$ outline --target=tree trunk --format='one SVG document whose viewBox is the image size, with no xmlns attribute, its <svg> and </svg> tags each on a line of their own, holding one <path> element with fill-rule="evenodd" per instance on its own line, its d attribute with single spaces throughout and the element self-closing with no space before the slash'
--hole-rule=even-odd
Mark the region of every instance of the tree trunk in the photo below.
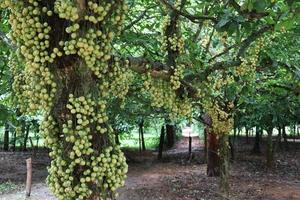
<svg viewBox="0 0 300 200">
<path fill-rule="evenodd" d="M 219 170 L 219 157 L 218 153 L 219 145 L 218 138 L 217 134 L 213 133 L 209 131 L 208 136 L 208 144 L 207 161 L 207 175 L 210 176 L 218 176 L 220 175 Z"/>
<path fill-rule="evenodd" d="M 257 125 L 256 127 L 256 131 L 255 138 L 254 146 L 252 152 L 252 153 L 256 154 L 260 154 L 261 153 L 260 146 L 260 129 Z"/>
<path fill-rule="evenodd" d="M 267 168 L 270 169 L 273 167 L 273 142 L 272 140 L 273 128 L 269 128 L 267 131 L 268 136 L 267 141 L 267 146 L 266 161 Z"/>
<path fill-rule="evenodd" d="M 144 132 L 144 120 L 140 120 L 142 121 L 139 123 L 139 130 L 141 137 L 141 147 L 142 151 L 145 151 L 146 149 L 145 145 Z"/>
<path fill-rule="evenodd" d="M 13 151 L 16 151 L 16 132 L 14 129 L 13 138 Z"/>
<path fill-rule="evenodd" d="M 207 126 L 204 130 L 204 149 L 205 161 L 207 164 L 208 157 L 207 159 L 208 153 L 207 155 L 208 149 L 208 140 L 207 142 L 208 134 L 208 130 Z"/>
<path fill-rule="evenodd" d="M 237 128 L 232 129 L 234 130 L 233 141 L 233 145 L 235 145 L 235 143 L 237 135 Z"/>
<path fill-rule="evenodd" d="M 219 139 L 220 151 L 220 188 L 223 193 L 224 193 L 225 197 L 229 197 L 229 154 L 228 139 L 228 135 L 226 134 L 222 134 Z"/>
<path fill-rule="evenodd" d="M 235 147 L 233 142 L 231 141 L 235 139 L 232 139 L 232 137 L 228 136 L 228 142 L 230 150 L 231 160 L 233 161 L 235 158 Z"/>
<path fill-rule="evenodd" d="M 278 126 L 278 136 L 277 145 L 278 145 L 281 150 L 282 148 L 282 131 L 281 126 Z"/>
<path fill-rule="evenodd" d="M 166 132 L 167 146 L 168 148 L 172 148 L 174 146 L 175 142 L 175 127 L 176 126 L 172 125 L 167 124 L 166 127 Z"/>
<path fill-rule="evenodd" d="M 159 160 L 163 159 L 162 158 L 162 155 L 164 142 L 165 130 L 164 126 L 162 126 L 161 131 L 159 144 L 158 159 Z"/>
<path fill-rule="evenodd" d="M 119 132 L 117 130 L 115 136 L 116 144 L 118 145 L 122 144 L 120 143 Z"/>
<path fill-rule="evenodd" d="M 296 141 L 296 124 L 294 124 L 293 127 L 293 138 L 295 144 Z"/>
<path fill-rule="evenodd" d="M 8 151 L 9 149 L 9 124 L 7 123 L 5 123 L 4 139 L 4 144 L 3 149 L 4 151 Z"/>
<path fill-rule="evenodd" d="M 29 123 L 26 127 L 25 133 L 24 136 L 23 147 L 23 151 L 27 151 L 27 143 L 30 129 L 30 125 Z"/>
<path fill-rule="evenodd" d="M 192 137 L 189 137 L 189 158 L 191 156 L 192 152 Z"/>
<path fill-rule="evenodd" d="M 246 128 L 246 143 L 249 144 L 249 129 Z"/>
<path fill-rule="evenodd" d="M 290 150 L 289 149 L 287 137 L 285 125 L 283 125 L 282 130 L 282 135 L 284 139 L 284 146 L 286 151 Z"/>
</svg>

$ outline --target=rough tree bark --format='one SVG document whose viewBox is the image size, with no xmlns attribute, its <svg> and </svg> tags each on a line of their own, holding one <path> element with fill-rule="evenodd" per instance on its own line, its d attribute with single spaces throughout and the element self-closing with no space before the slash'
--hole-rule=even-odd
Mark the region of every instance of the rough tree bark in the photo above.
<svg viewBox="0 0 300 200">
<path fill-rule="evenodd" d="M 207 175 L 210 176 L 219 176 L 220 174 L 219 163 L 220 165 L 220 159 L 218 154 L 219 146 L 219 142 L 217 134 L 214 133 L 209 131 L 208 134 L 208 139 L 207 158 Z"/>
<path fill-rule="evenodd" d="M 207 138 L 207 175 L 210 176 L 219 176 L 220 174 L 220 168 L 219 163 L 220 165 L 220 159 L 218 154 L 219 146 L 219 142 L 217 134 L 216 134 L 211 131 L 212 121 L 210 117 L 206 114 L 202 117 L 206 127 L 205 130 L 205 131 Z"/>
<path fill-rule="evenodd" d="M 228 135 L 224 134 L 221 135 L 219 139 L 220 153 L 220 188 L 223 193 L 224 193 L 225 197 L 229 197 L 229 164 L 228 160 L 229 156 Z"/>
</svg>

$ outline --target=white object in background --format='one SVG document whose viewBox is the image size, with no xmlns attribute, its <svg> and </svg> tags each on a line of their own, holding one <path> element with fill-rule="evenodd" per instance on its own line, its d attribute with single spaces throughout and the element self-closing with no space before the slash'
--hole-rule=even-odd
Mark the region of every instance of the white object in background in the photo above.
<svg viewBox="0 0 300 200">
<path fill-rule="evenodd" d="M 183 128 L 183 129 L 182 133 L 183 137 L 194 137 L 198 136 L 197 133 L 195 133 L 193 132 L 191 127 L 187 127 Z"/>
</svg>

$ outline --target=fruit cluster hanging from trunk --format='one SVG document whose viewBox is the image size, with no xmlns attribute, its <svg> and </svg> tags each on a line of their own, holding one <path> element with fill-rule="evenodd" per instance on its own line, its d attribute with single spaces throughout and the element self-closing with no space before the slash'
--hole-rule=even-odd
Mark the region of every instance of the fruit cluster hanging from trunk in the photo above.
<svg viewBox="0 0 300 200">
<path fill-rule="evenodd" d="M 126 10 L 123 0 L 109 1 L 86 0 L 68 1 L 59 0 L 41 1 L 36 0 L 22 1 L 16 1 L 8 0 L 1 3 L 1 7 L 7 7 L 11 10 L 10 23 L 12 27 L 12 37 L 18 48 L 18 61 L 23 64 L 17 67 L 12 66 L 17 73 L 15 77 L 14 87 L 18 101 L 21 105 L 22 112 L 29 114 L 43 113 L 44 119 L 40 128 L 45 140 L 46 145 L 50 148 L 52 160 L 47 181 L 51 189 L 59 199 L 104 199 L 113 197 L 117 188 L 124 184 L 127 168 L 124 155 L 116 144 L 113 132 L 108 122 L 108 115 L 107 104 L 116 97 L 124 98 L 128 90 L 128 85 L 130 81 L 130 74 L 127 70 L 128 66 L 121 65 L 118 59 L 111 57 L 111 43 L 114 37 L 119 34 Z"/>
</svg>

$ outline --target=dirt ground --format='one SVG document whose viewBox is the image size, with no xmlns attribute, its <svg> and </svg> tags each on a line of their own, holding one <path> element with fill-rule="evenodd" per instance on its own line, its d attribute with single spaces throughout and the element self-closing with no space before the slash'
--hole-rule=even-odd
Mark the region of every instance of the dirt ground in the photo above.
<svg viewBox="0 0 300 200">
<path fill-rule="evenodd" d="M 118 191 L 119 195 L 118 200 L 221 200 L 225 199 L 218 189 L 218 178 L 206 177 L 206 166 L 204 162 L 203 148 L 198 139 L 193 138 L 193 159 L 190 159 L 187 153 L 187 147 L 188 140 L 184 139 L 178 142 L 173 149 L 164 152 L 164 159 L 159 162 L 156 159 L 157 153 L 150 151 L 142 153 L 126 150 L 126 154 L 129 162 L 129 171 L 125 186 Z M 252 145 L 248 145 L 243 141 L 238 146 L 235 159 L 231 165 L 230 181 L 231 185 L 231 199 L 238 200 L 300 200 L 300 148 L 291 148 L 292 143 L 288 152 L 282 151 L 276 155 L 274 170 L 268 171 L 266 170 L 263 156 L 254 156 L 249 153 Z M 31 153 L 0 153 L 0 184 L 9 181 L 20 185 L 19 189 L 6 194 L 0 195 L 0 200 L 13 200 L 24 199 L 24 186 L 26 169 L 25 160 Z M 50 161 L 45 150 L 33 157 L 33 185 L 31 199 L 36 200 L 56 200 L 45 184 L 45 179 L 47 175 L 46 166 Z"/>
</svg>

